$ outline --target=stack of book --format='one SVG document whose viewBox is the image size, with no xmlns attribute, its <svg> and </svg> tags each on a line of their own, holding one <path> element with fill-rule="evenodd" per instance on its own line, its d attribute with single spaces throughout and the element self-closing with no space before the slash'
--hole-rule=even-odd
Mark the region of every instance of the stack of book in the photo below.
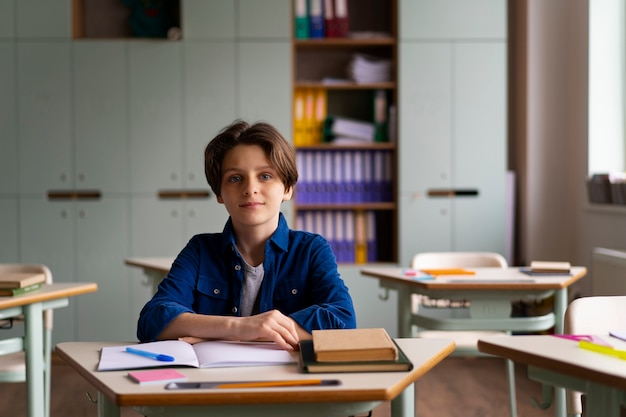
<svg viewBox="0 0 626 417">
<path fill-rule="evenodd" d="M 348 329 L 316 330 L 312 331 L 312 340 L 304 340 L 300 342 L 300 360 L 303 371 L 309 373 L 373 372 L 409 371 L 414 367 L 399 347 L 389 336 L 384 328 L 365 328 L 363 329 Z"/>
<path fill-rule="evenodd" d="M 12 296 L 24 294 L 39 289 L 46 279 L 45 274 L 41 273 L 4 273 L 0 275 L 0 296 Z"/>
</svg>

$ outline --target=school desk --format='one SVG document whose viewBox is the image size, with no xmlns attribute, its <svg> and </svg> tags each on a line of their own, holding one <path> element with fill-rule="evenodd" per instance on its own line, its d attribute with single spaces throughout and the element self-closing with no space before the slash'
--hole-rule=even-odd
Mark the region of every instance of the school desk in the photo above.
<svg viewBox="0 0 626 417">
<path fill-rule="evenodd" d="M 44 348 L 43 337 L 44 331 L 43 314 L 44 310 L 60 308 L 69 305 L 69 297 L 97 291 L 97 283 L 54 283 L 52 284 L 44 284 L 38 290 L 17 296 L 6 296 L 0 297 L 0 318 L 8 318 L 23 315 L 25 327 L 24 339 L 26 367 L 27 411 L 29 417 L 44 417 L 44 404 L 43 399 L 45 395 L 44 380 L 44 359 L 42 355 Z"/>
<path fill-rule="evenodd" d="M 577 341 L 562 338 L 551 335 L 533 335 L 527 336 L 490 337 L 478 340 L 478 349 L 482 352 L 503 357 L 528 366 L 528 376 L 532 379 L 547 384 L 586 393 L 585 408 L 585 415 L 589 417 L 620 417 L 620 407 L 626 404 L 626 360 L 580 348 Z M 596 335 L 618 349 L 626 349 L 626 342 L 621 342 L 606 335 Z M 557 410 L 557 416 L 565 416 L 565 410 Z"/>
<path fill-rule="evenodd" d="M 127 376 L 128 371 L 114 371 L 100 372 L 96 370 L 102 346 L 124 345 L 129 343 L 89 342 L 65 342 L 57 345 L 56 352 L 98 391 L 98 417 L 120 417 L 120 407 L 129 406 L 144 416 L 169 416 L 184 417 L 212 415 L 217 416 L 264 416 L 268 417 L 307 416 L 343 417 L 367 412 L 385 401 L 391 401 L 391 412 L 393 417 L 414 417 L 414 382 L 431 369 L 452 352 L 455 346 L 453 341 L 442 339 L 395 339 L 413 363 L 413 370 L 406 372 L 342 373 L 304 374 L 297 364 L 272 366 L 216 368 L 206 369 L 176 368 L 188 377 L 188 381 L 239 381 L 317 379 L 336 379 L 340 381 L 339 386 L 303 386 L 281 387 L 166 390 L 164 384 L 140 385 L 131 381 Z"/>
<path fill-rule="evenodd" d="M 362 268 L 362 275 L 379 279 L 379 284 L 385 291 L 396 290 L 398 295 L 397 314 L 399 337 L 411 337 L 414 325 L 425 329 L 454 331 L 473 330 L 478 331 L 535 332 L 548 330 L 554 327 L 554 333 L 563 333 L 563 320 L 568 301 L 567 288 L 586 275 L 586 267 L 572 267 L 570 275 L 531 276 L 521 272 L 519 267 L 500 268 L 488 267 L 464 269 L 474 273 L 467 275 L 442 275 L 432 279 L 422 279 L 412 270 L 389 267 Z M 511 317 L 512 302 L 518 300 L 542 300 L 554 295 L 554 311 L 535 317 Z M 438 314 L 441 309 L 420 307 L 417 314 L 413 312 L 411 302 L 412 294 L 421 294 L 432 298 L 451 299 L 455 300 L 462 299 L 469 303 L 469 308 L 461 308 L 447 309 L 446 315 Z M 563 389 L 557 389 L 555 395 L 555 406 L 557 410 L 565 409 L 565 393 Z"/>
<path fill-rule="evenodd" d="M 149 282 L 152 286 L 153 290 L 155 293 L 161 280 L 167 275 L 174 260 L 172 257 L 147 257 L 143 258 L 129 258 L 125 259 L 125 263 L 128 265 L 142 268 L 144 273 L 148 278 Z"/>
</svg>

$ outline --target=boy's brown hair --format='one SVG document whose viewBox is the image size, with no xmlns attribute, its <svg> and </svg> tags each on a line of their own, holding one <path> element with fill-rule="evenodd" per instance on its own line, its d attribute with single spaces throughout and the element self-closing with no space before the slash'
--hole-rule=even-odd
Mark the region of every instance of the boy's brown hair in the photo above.
<svg viewBox="0 0 626 417">
<path fill-rule="evenodd" d="M 276 170 L 287 191 L 291 189 L 296 185 L 298 174 L 295 159 L 295 150 L 276 128 L 267 123 L 261 122 L 250 124 L 242 120 L 235 120 L 232 124 L 222 129 L 216 137 L 210 141 L 205 150 L 205 175 L 212 190 L 216 196 L 221 197 L 222 164 L 225 154 L 237 145 L 256 145 L 261 147 L 269 160 Z"/>
</svg>

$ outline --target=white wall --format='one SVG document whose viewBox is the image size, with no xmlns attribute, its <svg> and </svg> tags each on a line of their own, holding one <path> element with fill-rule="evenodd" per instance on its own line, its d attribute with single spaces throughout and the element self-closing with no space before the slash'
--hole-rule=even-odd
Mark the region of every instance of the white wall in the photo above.
<svg viewBox="0 0 626 417">
<path fill-rule="evenodd" d="M 567 260 L 580 265 L 591 266 L 591 250 L 596 246 L 626 248 L 626 208 L 588 206 L 585 182 L 587 176 L 588 134 L 588 0 L 514 1 L 509 4 L 515 9 L 517 53 L 513 57 L 517 73 L 511 89 L 516 92 L 511 114 L 512 125 L 516 128 L 511 134 L 514 145 L 511 160 L 519 180 L 518 254 L 519 262 L 541 259 Z M 572 287 L 571 296 L 590 294 L 593 271 L 590 269 L 588 277 Z"/>
</svg>

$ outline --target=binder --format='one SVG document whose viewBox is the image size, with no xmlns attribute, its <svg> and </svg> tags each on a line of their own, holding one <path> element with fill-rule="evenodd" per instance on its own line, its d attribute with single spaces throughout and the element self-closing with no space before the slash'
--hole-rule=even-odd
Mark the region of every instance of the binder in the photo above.
<svg viewBox="0 0 626 417">
<path fill-rule="evenodd" d="M 393 201 L 393 171 L 392 156 L 391 152 L 386 152 L 385 156 L 384 181 L 383 179 L 384 187 L 383 186 L 384 193 L 384 201 Z"/>
<path fill-rule="evenodd" d="M 354 217 L 355 231 L 354 235 L 355 247 L 355 262 L 358 264 L 362 264 L 367 263 L 367 224 L 366 215 L 365 211 L 360 210 L 355 212 Z"/>
<path fill-rule="evenodd" d="M 342 152 L 337 151 L 332 153 L 333 157 L 333 175 L 332 198 L 331 202 L 336 203 L 341 203 L 342 195 L 345 191 L 345 184 L 343 166 L 343 156 Z"/>
<path fill-rule="evenodd" d="M 306 150 L 304 160 L 304 172 L 307 179 L 305 186 L 305 196 L 303 197 L 303 201 L 305 204 L 309 204 L 313 202 L 314 195 L 315 191 L 314 176 L 314 157 L 313 152 Z"/>
<path fill-rule="evenodd" d="M 334 5 L 334 0 L 324 0 L 324 17 L 325 33 L 325 37 L 329 38 L 336 37 L 336 25 Z"/>
<path fill-rule="evenodd" d="M 318 210 L 314 212 L 314 227 L 313 232 L 322 236 L 325 237 L 324 213 L 324 212 Z"/>
<path fill-rule="evenodd" d="M 309 0 L 309 38 L 314 39 L 324 38 L 325 34 L 324 25 L 323 0 Z"/>
<path fill-rule="evenodd" d="M 345 240 L 345 222 L 343 217 L 344 213 L 338 210 L 333 212 L 335 231 L 335 236 L 337 252 L 336 253 L 337 258 L 337 262 L 347 262 L 346 255 L 346 250 L 347 246 Z"/>
<path fill-rule="evenodd" d="M 304 93 L 302 89 L 296 89 L 294 95 L 294 107 L 293 111 L 294 115 L 294 136 L 293 141 L 295 146 L 306 146 L 305 128 L 306 130 L 305 121 L 305 100 Z"/>
<path fill-rule="evenodd" d="M 366 214 L 367 220 L 366 218 L 367 248 L 367 261 L 371 263 L 377 262 L 377 257 L 376 232 L 376 213 L 373 211 L 367 211 Z"/>
<path fill-rule="evenodd" d="M 341 195 L 341 203 L 351 203 L 356 202 L 355 194 L 355 190 L 353 170 L 353 155 L 351 151 L 342 151 L 343 161 L 343 167 L 344 189 Z"/>
<path fill-rule="evenodd" d="M 381 202 L 385 201 L 385 187 L 384 180 L 385 168 L 384 164 L 385 160 L 383 151 L 379 150 L 373 151 L 373 201 L 377 202 Z"/>
<path fill-rule="evenodd" d="M 336 26 L 335 32 L 337 37 L 348 37 L 349 33 L 349 16 L 348 5 L 347 0 L 334 0 L 335 9 L 334 10 L 334 18 Z"/>
<path fill-rule="evenodd" d="M 315 97 L 313 89 L 304 89 L 304 121 L 303 125 L 304 127 L 303 132 L 304 130 L 303 140 L 306 145 L 310 145 L 314 144 L 314 136 L 315 114 Z"/>
<path fill-rule="evenodd" d="M 345 238 L 344 242 L 345 248 L 344 250 L 345 254 L 346 262 L 353 263 L 355 262 L 355 219 L 354 212 L 348 211 L 343 213 L 345 232 Z"/>
<path fill-rule="evenodd" d="M 309 21 L 307 7 L 307 0 L 294 0 L 294 17 L 295 39 L 305 39 L 309 38 Z"/>
<path fill-rule="evenodd" d="M 338 250 L 335 232 L 334 215 L 332 211 L 324 211 L 324 235 L 337 259 Z"/>
<path fill-rule="evenodd" d="M 312 136 L 311 140 L 313 144 L 319 144 L 323 142 L 324 136 L 324 123 L 327 116 L 327 93 L 325 89 L 316 89 L 314 96 L 314 113 L 312 131 Z"/>
<path fill-rule="evenodd" d="M 308 181 L 305 160 L 305 152 L 299 150 L 296 154 L 296 166 L 299 173 L 299 177 L 295 187 L 295 200 L 298 204 L 302 204 L 306 203 L 306 189 Z"/>
<path fill-rule="evenodd" d="M 362 165 L 363 175 L 363 202 L 374 202 L 374 187 L 373 156 L 374 151 L 362 151 L 363 157 Z"/>
<path fill-rule="evenodd" d="M 323 180 L 325 175 L 324 173 L 323 158 L 323 151 L 314 151 L 313 154 L 313 160 L 314 166 L 313 171 L 314 181 L 313 179 L 314 187 L 314 192 L 312 198 L 312 202 L 318 204 L 323 202 L 325 187 Z"/>
<path fill-rule="evenodd" d="M 322 176 L 323 188 L 321 202 L 324 203 L 332 203 L 334 197 L 333 192 L 334 188 L 333 179 L 333 153 L 329 151 L 322 151 L 322 170 L 323 172 Z"/>
<path fill-rule="evenodd" d="M 354 154 L 353 164 L 354 186 L 354 195 L 355 201 L 360 203 L 365 201 L 364 171 L 364 160 L 362 151 L 355 151 Z"/>
<path fill-rule="evenodd" d="M 374 93 L 373 105 L 374 123 L 374 142 L 388 142 L 388 100 L 386 91 L 382 90 L 376 90 Z"/>
</svg>

